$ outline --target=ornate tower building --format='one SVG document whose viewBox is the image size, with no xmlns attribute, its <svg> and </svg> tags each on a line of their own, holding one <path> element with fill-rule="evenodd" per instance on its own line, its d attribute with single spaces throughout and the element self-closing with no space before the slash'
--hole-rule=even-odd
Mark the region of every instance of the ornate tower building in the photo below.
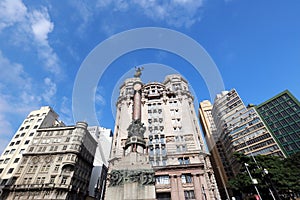
<svg viewBox="0 0 300 200">
<path fill-rule="evenodd" d="M 118 185 L 123 189 L 127 188 L 128 182 L 145 181 L 151 189 L 137 192 L 145 195 L 133 199 L 170 199 L 174 200 L 193 199 L 220 199 L 214 175 L 208 155 L 205 150 L 202 136 L 199 126 L 193 102 L 193 97 L 190 92 L 187 81 L 179 75 L 170 75 L 166 77 L 164 82 L 154 82 L 143 84 L 140 78 L 140 74 L 137 73 L 134 78 L 128 78 L 120 88 L 120 95 L 117 102 L 117 110 L 115 127 L 113 139 L 109 169 L 110 176 L 107 191 L 112 190 Z M 143 177 L 132 176 L 128 176 L 128 169 L 137 169 L 137 166 L 144 166 L 139 168 L 144 170 L 147 169 L 149 173 L 145 174 L 149 179 L 143 179 Z M 120 165 L 127 169 L 126 175 L 120 175 L 121 170 Z M 129 160 L 131 156 L 131 164 L 124 166 L 125 160 Z M 115 168 L 119 168 L 118 174 L 115 173 Z M 106 196 L 106 199 L 112 199 L 112 196 Z M 133 189 L 130 193 L 136 193 Z M 113 198 L 116 199 L 127 199 L 125 198 Z M 131 170 L 130 174 L 135 174 Z M 153 180 L 149 180 L 152 176 Z"/>
</svg>

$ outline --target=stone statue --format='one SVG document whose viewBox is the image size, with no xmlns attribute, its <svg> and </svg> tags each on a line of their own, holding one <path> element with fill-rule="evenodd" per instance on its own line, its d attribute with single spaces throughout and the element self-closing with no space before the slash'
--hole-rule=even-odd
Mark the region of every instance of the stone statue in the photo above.
<svg viewBox="0 0 300 200">
<path fill-rule="evenodd" d="M 142 71 L 143 70 L 145 69 L 143 67 L 139 68 L 141 67 L 135 67 L 135 72 L 134 77 L 138 78 L 141 77 Z"/>
</svg>

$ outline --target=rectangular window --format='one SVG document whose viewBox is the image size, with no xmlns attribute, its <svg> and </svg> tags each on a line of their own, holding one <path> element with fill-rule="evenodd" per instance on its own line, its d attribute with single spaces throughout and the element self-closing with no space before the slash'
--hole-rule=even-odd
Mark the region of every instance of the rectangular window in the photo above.
<svg viewBox="0 0 300 200">
<path fill-rule="evenodd" d="M 32 132 L 28 135 L 31 136 L 35 135 L 34 134 L 34 132 Z"/>
<path fill-rule="evenodd" d="M 181 177 L 182 183 L 192 183 L 192 175 L 190 174 L 182 174 Z"/>
<path fill-rule="evenodd" d="M 11 158 L 8 158 L 4 160 L 4 164 L 7 164 L 10 159 Z"/>
<path fill-rule="evenodd" d="M 23 154 L 25 150 L 26 149 L 21 149 L 19 152 L 19 154 Z"/>
<path fill-rule="evenodd" d="M 55 177 L 57 176 L 51 176 L 50 180 L 50 184 L 54 183 L 55 181 Z"/>
<path fill-rule="evenodd" d="M 21 158 L 16 158 L 14 161 L 14 163 L 17 163 L 20 159 Z"/>
<path fill-rule="evenodd" d="M 7 173 L 10 174 L 13 172 L 14 168 L 10 168 Z"/>
<path fill-rule="evenodd" d="M 64 176 L 61 181 L 61 184 L 66 184 L 67 180 L 67 177 Z"/>
<path fill-rule="evenodd" d="M 186 200 L 195 199 L 195 195 L 193 190 L 186 190 L 185 192 L 184 190 L 184 195 Z"/>
<path fill-rule="evenodd" d="M 164 175 L 160 176 L 156 176 L 156 184 L 170 184 L 170 180 L 168 175 Z"/>
<path fill-rule="evenodd" d="M 26 140 L 24 144 L 28 144 L 30 141 L 31 140 Z"/>
<path fill-rule="evenodd" d="M 15 143 L 16 142 L 11 142 L 9 146 L 13 146 Z"/>
<path fill-rule="evenodd" d="M 10 154 L 13 154 L 16 150 L 17 149 L 11 149 Z"/>
</svg>

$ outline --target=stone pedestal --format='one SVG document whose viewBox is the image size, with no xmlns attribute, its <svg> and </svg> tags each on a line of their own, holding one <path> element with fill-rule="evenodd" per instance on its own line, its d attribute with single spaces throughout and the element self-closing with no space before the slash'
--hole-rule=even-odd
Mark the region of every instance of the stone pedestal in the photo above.
<svg viewBox="0 0 300 200">
<path fill-rule="evenodd" d="M 146 155 L 136 152 L 132 152 L 118 160 L 111 162 L 111 167 L 109 172 L 108 185 L 105 196 L 105 200 L 156 200 L 155 187 L 155 182 L 154 171 L 148 161 L 148 157 Z"/>
</svg>

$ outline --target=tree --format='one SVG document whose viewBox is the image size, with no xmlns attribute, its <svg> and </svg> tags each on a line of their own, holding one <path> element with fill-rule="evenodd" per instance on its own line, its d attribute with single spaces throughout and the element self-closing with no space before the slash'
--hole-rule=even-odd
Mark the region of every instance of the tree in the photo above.
<svg viewBox="0 0 300 200">
<path fill-rule="evenodd" d="M 241 192 L 245 195 L 252 194 L 256 193 L 254 186 L 249 176 L 246 171 L 244 163 L 248 163 L 248 168 L 253 178 L 257 179 L 258 182 L 257 187 L 263 199 L 273 199 L 270 195 L 270 190 L 272 191 L 276 199 L 283 199 L 288 198 L 294 196 L 299 196 L 300 194 L 300 152 L 290 157 L 285 159 L 274 156 L 259 155 L 254 157 L 248 157 L 242 154 L 235 153 L 236 160 L 241 164 L 240 171 L 233 179 L 229 180 L 229 185 L 233 190 Z"/>
</svg>

